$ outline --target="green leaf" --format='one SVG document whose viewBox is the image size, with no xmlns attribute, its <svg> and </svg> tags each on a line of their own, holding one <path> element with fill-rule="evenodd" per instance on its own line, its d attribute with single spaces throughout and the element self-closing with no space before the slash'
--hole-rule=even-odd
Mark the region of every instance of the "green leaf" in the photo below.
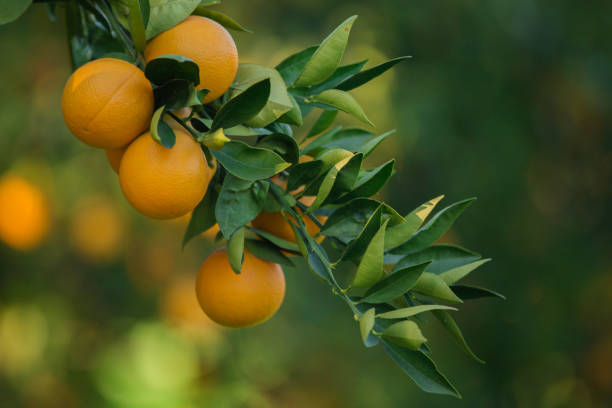
<svg viewBox="0 0 612 408">
<path fill-rule="evenodd" d="M 372 170 L 365 171 L 364 175 L 358 179 L 352 191 L 340 197 L 340 201 L 346 201 L 361 197 L 369 197 L 377 193 L 386 183 L 392 175 L 394 166 L 394 160 L 391 160 Z"/>
<path fill-rule="evenodd" d="M 334 88 L 343 82 L 357 73 L 361 70 L 367 61 L 365 60 L 360 62 L 338 67 L 330 77 L 319 85 L 315 86 L 308 90 L 308 93 L 313 94 L 319 94 L 325 90 Z"/>
<path fill-rule="evenodd" d="M 429 262 L 426 262 L 419 265 L 412 266 L 395 272 L 379 282 L 368 290 L 365 294 L 363 301 L 372 304 L 388 302 L 404 294 L 414 287 L 420 277 L 429 264 Z"/>
<path fill-rule="evenodd" d="M 257 112 L 252 116 L 247 118 L 243 121 L 247 125 L 256 128 L 261 128 L 266 126 L 275 121 L 286 113 L 292 110 L 293 106 L 285 85 L 282 78 L 278 72 L 274 69 L 254 64 L 240 64 L 238 68 L 237 74 L 231 89 L 231 98 L 236 98 L 248 90 L 251 86 L 264 80 L 269 80 L 270 86 L 269 96 L 264 107 Z"/>
<path fill-rule="evenodd" d="M 222 149 L 211 152 L 215 158 L 219 161 L 227 171 L 237 177 L 247 180 L 257 180 L 271 177 L 290 166 L 290 163 L 285 162 L 279 155 L 270 150 L 250 146 L 244 142 L 234 141 L 230 141 L 224 145 Z"/>
<path fill-rule="evenodd" d="M 320 186 L 318 191 L 314 202 L 308 207 L 307 213 L 311 213 L 319 208 L 329 195 L 336 181 L 339 171 L 343 169 L 349 162 L 353 156 L 349 156 L 335 163 L 325 176 Z"/>
<path fill-rule="evenodd" d="M 286 256 L 275 246 L 265 241 L 257 239 L 245 239 L 245 245 L 246 249 L 258 258 L 282 265 L 293 267 L 294 263 Z"/>
<path fill-rule="evenodd" d="M 452 285 L 451 287 L 453 291 L 457 296 L 463 300 L 469 300 L 482 298 L 489 297 L 496 297 L 505 300 L 506 298 L 505 296 L 499 293 L 489 289 L 481 287 L 469 285 Z"/>
<path fill-rule="evenodd" d="M 145 17 L 148 17 L 150 13 L 149 5 L 148 1 L 138 0 L 128 0 L 129 12 L 129 21 L 130 33 L 136 49 L 140 52 L 144 50 L 146 43 L 146 35 L 145 30 L 146 24 Z"/>
<path fill-rule="evenodd" d="M 391 130 L 380 135 L 374 138 L 360 146 L 357 151 L 363 153 L 364 157 L 368 157 L 387 137 L 395 133 L 395 130 Z"/>
<path fill-rule="evenodd" d="M 368 245 L 358 266 L 357 270 L 350 287 L 355 288 L 368 288 L 375 284 L 383 278 L 384 274 L 383 266 L 384 248 L 384 235 L 388 220 L 382 224 L 380 228 L 372 238 Z"/>
<path fill-rule="evenodd" d="M 471 263 L 454 268 L 444 272 L 439 275 L 448 285 L 452 285 L 466 276 L 471 272 L 483 264 L 488 262 L 492 259 L 483 259 Z"/>
<path fill-rule="evenodd" d="M 317 138 L 303 149 L 303 154 L 316 155 L 320 154 L 324 149 L 339 148 L 351 151 L 358 151 L 359 149 L 373 134 L 362 129 L 354 128 L 350 128 L 345 130 L 335 129 L 322 135 Z"/>
<path fill-rule="evenodd" d="M 259 81 L 225 103 L 217 113 L 211 125 L 211 133 L 220 128 L 230 128 L 239 125 L 258 114 L 266 105 L 270 96 L 271 82 L 269 78 Z"/>
<path fill-rule="evenodd" d="M 382 334 L 383 338 L 389 341 L 411 350 L 418 350 L 427 340 L 423 335 L 418 325 L 414 321 L 406 320 L 391 324 Z"/>
<path fill-rule="evenodd" d="M 287 86 L 291 85 L 296 80 L 300 73 L 304 68 L 306 64 L 312 57 L 319 47 L 320 46 L 311 46 L 288 57 L 275 67 L 284 80 Z"/>
<path fill-rule="evenodd" d="M 452 226 L 454 222 L 459 216 L 476 198 L 471 198 L 456 203 L 449 206 L 439 212 L 419 230 L 406 242 L 393 251 L 406 254 L 417 251 L 426 247 L 433 243 L 439 238 Z"/>
<path fill-rule="evenodd" d="M 307 138 L 317 135 L 323 132 L 329 128 L 334 121 L 339 111 L 335 109 L 333 110 L 323 110 L 321 114 L 309 132 L 306 137 Z"/>
<path fill-rule="evenodd" d="M 252 33 L 252 31 L 244 27 L 230 17 L 220 12 L 208 9 L 206 5 L 200 5 L 194 10 L 193 14 L 209 18 L 215 21 L 220 24 L 225 28 L 237 31 Z"/>
<path fill-rule="evenodd" d="M 166 110 L 171 111 L 185 107 L 199 105 L 201 104 L 198 94 L 192 82 L 182 79 L 176 79 L 168 82 L 161 86 L 156 87 L 154 90 L 155 103 L 157 107 L 165 104 Z"/>
<path fill-rule="evenodd" d="M 284 250 L 290 251 L 296 253 L 300 253 L 300 249 L 299 249 L 297 244 L 283 239 L 276 236 L 272 234 L 262 230 L 260 230 L 250 227 L 250 231 L 251 230 L 263 239 L 280 248 Z"/>
<path fill-rule="evenodd" d="M 359 321 L 360 331 L 363 343 L 367 346 L 367 340 L 370 335 L 375 323 L 375 308 L 370 308 L 364 313 L 359 317 Z"/>
<path fill-rule="evenodd" d="M 278 119 L 280 122 L 292 124 L 299 127 L 303 125 L 303 119 L 301 110 L 300 106 L 292 95 L 288 93 L 288 96 L 293 106 L 291 110 L 284 114 Z"/>
<path fill-rule="evenodd" d="M 311 86 L 319 84 L 331 76 L 339 65 L 342 59 L 349 37 L 351 28 L 357 16 L 352 16 L 347 19 L 330 34 L 320 45 L 306 64 L 293 85 L 297 87 Z"/>
<path fill-rule="evenodd" d="M 15 20 L 25 12 L 31 4 L 33 0 L 0 0 L 0 25 L 5 24 L 11 22 Z"/>
<path fill-rule="evenodd" d="M 207 230 L 215 225 L 216 221 L 215 214 L 215 207 L 218 196 L 215 182 L 211 181 L 209 184 L 205 195 L 201 202 L 196 206 L 192 213 L 191 218 L 186 230 L 183 240 L 182 246 L 184 247 L 191 239 Z"/>
<path fill-rule="evenodd" d="M 447 244 L 440 244 L 427 247 L 420 251 L 411 253 L 407 255 L 395 254 L 387 254 L 385 258 L 385 264 L 391 264 L 395 263 L 394 269 L 403 268 L 407 266 L 418 264 L 427 260 L 433 261 L 426 271 L 438 274 L 443 272 L 469 263 L 477 260 L 481 258 L 479 254 L 461 247 Z"/>
<path fill-rule="evenodd" d="M 454 396 L 458 398 L 462 398 L 459 393 L 443 374 L 440 373 L 434 363 L 427 355 L 420 351 L 413 351 L 402 347 L 386 340 L 382 339 L 381 342 L 386 351 L 401 369 L 424 391 L 430 393 Z"/>
<path fill-rule="evenodd" d="M 437 299 L 453 302 L 462 303 L 462 299 L 458 298 L 441 277 L 429 272 L 424 272 L 418 280 L 412 290 Z"/>
<path fill-rule="evenodd" d="M 296 164 L 289 169 L 289 176 L 287 186 L 287 191 L 292 191 L 303 185 L 304 185 L 311 181 L 319 175 L 324 165 L 322 161 L 318 160 L 313 160 L 313 161 Z"/>
<path fill-rule="evenodd" d="M 382 224 L 382 210 L 380 205 L 370 216 L 365 224 L 360 231 L 358 236 L 353 240 L 349 244 L 342 255 L 341 260 L 346 260 L 359 259 L 365 252 L 370 242 L 373 238 L 375 234 L 379 231 Z"/>
<path fill-rule="evenodd" d="M 145 68 L 145 75 L 154 85 L 162 85 L 172 80 L 181 79 L 189 81 L 197 86 L 200 82 L 198 65 L 192 60 L 184 56 L 167 54 L 153 59 L 148 62 Z"/>
<path fill-rule="evenodd" d="M 392 311 L 382 313 L 377 315 L 377 317 L 385 319 L 403 319 L 417 315 L 428 311 L 437 310 L 448 310 L 457 311 L 458 309 L 452 307 L 441 305 L 420 305 L 397 309 Z"/>
<path fill-rule="evenodd" d="M 451 335 L 453 339 L 471 358 L 480 363 L 484 364 L 485 362 L 477 356 L 475 354 L 471 349 L 467 343 L 459 327 L 453 318 L 446 311 L 436 310 L 432 312 L 436 318 L 442 323 L 445 328 Z"/>
<path fill-rule="evenodd" d="M 257 144 L 258 147 L 265 148 L 274 151 L 286 161 L 292 163 L 298 162 L 299 158 L 299 148 L 296 141 L 292 137 L 282 134 L 277 133 L 277 134 L 268 135 L 261 138 Z"/>
<path fill-rule="evenodd" d="M 164 121 L 162 119 L 165 110 L 165 106 L 160 106 L 154 113 L 151 120 L 150 129 L 150 133 L 154 140 L 161 144 L 163 146 L 167 148 L 171 148 L 174 146 L 176 139 L 173 129 Z"/>
<path fill-rule="evenodd" d="M 408 240 L 419 228 L 436 205 L 444 196 L 440 195 L 415 209 L 405 217 L 405 222 L 390 229 L 387 233 L 386 241 L 385 245 L 386 249 L 390 249 L 399 246 Z"/>
<path fill-rule="evenodd" d="M 149 0 L 150 8 L 150 12 L 146 29 L 146 36 L 147 40 L 168 29 L 178 24 L 188 17 L 196 8 L 200 4 L 200 0 Z M 127 25 L 129 14 L 128 0 L 111 0 L 111 4 L 117 16 L 124 25 Z"/>
<path fill-rule="evenodd" d="M 346 91 L 348 91 L 358 87 L 366 83 L 380 75 L 385 72 L 396 64 L 412 57 L 408 56 L 404 56 L 393 59 L 361 72 L 355 75 L 338 85 L 337 88 Z"/>
<path fill-rule="evenodd" d="M 221 0 L 201 0 L 200 5 L 201 6 L 209 6 L 216 5 L 221 3 Z"/>
<path fill-rule="evenodd" d="M 372 126 L 375 126 L 367 117 L 362 108 L 352 95 L 345 91 L 334 89 L 330 89 L 309 98 L 306 102 L 315 102 L 334 107 L 351 115 L 363 122 Z"/>
<path fill-rule="evenodd" d="M 363 154 L 356 154 L 346 163 L 338 173 L 332 189 L 324 203 L 335 201 L 339 196 L 351 190 L 357 180 L 363 159 Z"/>
<path fill-rule="evenodd" d="M 230 239 L 229 239 L 227 247 L 229 262 L 232 269 L 236 274 L 240 274 L 244 256 L 245 227 L 241 227 L 233 233 Z"/>
<path fill-rule="evenodd" d="M 215 206 L 215 215 L 221 231 L 226 239 L 230 238 L 236 230 L 244 226 L 258 215 L 264 204 L 268 189 L 269 184 L 257 181 L 254 182 L 241 179 L 228 174 L 225 178 Z"/>
</svg>

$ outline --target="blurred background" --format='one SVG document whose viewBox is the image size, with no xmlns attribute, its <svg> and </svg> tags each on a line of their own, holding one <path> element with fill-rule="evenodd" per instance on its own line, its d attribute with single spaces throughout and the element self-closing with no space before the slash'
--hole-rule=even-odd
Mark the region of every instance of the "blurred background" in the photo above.
<svg viewBox="0 0 612 408">
<path fill-rule="evenodd" d="M 219 8 L 257 33 L 234 34 L 242 61 L 274 65 L 291 53 L 318 42 L 348 15 L 359 14 L 345 59 L 346 64 L 368 58 L 370 66 L 395 56 L 412 54 L 413 58 L 354 93 L 380 132 L 396 127 L 397 131 L 371 160 L 373 165 L 395 155 L 398 171 L 382 195 L 402 214 L 443 192 L 446 204 L 475 195 L 479 198 L 445 238 L 495 259 L 469 278 L 470 282 L 503 292 L 508 300 L 480 300 L 464 305 L 456 317 L 473 349 L 488 364 L 478 365 L 462 353 L 434 321 L 424 327 L 439 366 L 463 393 L 463 401 L 421 393 L 379 348 L 367 350 L 361 345 L 358 329 L 348 309 L 305 269 L 286 270 L 288 296 L 276 317 L 256 329 L 226 330 L 207 320 L 197 306 L 192 284 L 200 263 L 214 247 L 210 234 L 179 250 L 186 219 L 153 223 L 132 210 L 121 195 L 116 174 L 110 168 L 103 153 L 83 145 L 68 133 L 60 113 L 61 91 L 70 71 L 63 18 L 50 22 L 44 8 L 35 6 L 17 22 L 0 27 L 0 311 L 0 406 L 5 407 L 540 407 L 608 407 L 612 401 L 612 242 L 610 221 L 612 161 L 612 48 L 608 39 L 612 22 L 612 3 L 529 0 L 502 0 L 449 2 L 278 0 L 227 1 Z M 25 222 L 5 215 L 16 208 L 27 216 Z"/>
</svg>

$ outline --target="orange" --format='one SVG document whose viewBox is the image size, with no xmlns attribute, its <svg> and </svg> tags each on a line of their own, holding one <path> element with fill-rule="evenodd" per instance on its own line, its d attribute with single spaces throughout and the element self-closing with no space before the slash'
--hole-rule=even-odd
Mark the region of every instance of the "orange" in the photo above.
<svg viewBox="0 0 612 408">
<path fill-rule="evenodd" d="M 209 94 L 201 101 L 205 104 L 216 99 L 226 92 L 234 80 L 238 67 L 238 53 L 234 42 L 231 36 L 225 28 L 213 20 L 199 16 L 190 16 L 182 22 L 158 35 L 148 42 L 144 52 L 145 58 L 147 62 L 157 57 L 167 54 L 181 55 L 191 59 L 199 66 L 200 83 L 197 89 L 210 89 Z"/>
<path fill-rule="evenodd" d="M 122 158 L 119 171 L 120 185 L 125 196 L 132 206 L 146 216 L 158 219 L 168 219 L 182 216 L 192 211 L 203 198 L 212 175 L 201 147 L 187 132 L 175 129 L 176 141 L 175 145 L 169 149 L 162 146 L 154 140 L 148 132 L 137 138 L 128 148 Z"/>
<path fill-rule="evenodd" d="M 118 174 L 121 161 L 123 155 L 127 149 L 127 146 L 114 149 L 105 149 L 105 153 L 108 161 L 113 170 Z"/>
<path fill-rule="evenodd" d="M 31 249 L 39 244 L 48 232 L 50 221 L 47 199 L 40 189 L 23 178 L 13 175 L 6 175 L 0 181 L 0 239 L 14 249 L 23 250 Z"/>
<path fill-rule="evenodd" d="M 196 280 L 196 293 L 202 310 L 214 321 L 222 325 L 236 328 L 251 326 L 264 322 L 276 313 L 282 303 L 285 292 L 285 280 L 282 270 L 279 265 L 258 258 L 245 250 L 241 274 L 234 273 L 230 266 L 227 251 L 223 249 L 214 252 L 203 262 Z"/>
<path fill-rule="evenodd" d="M 72 133 L 86 144 L 96 147 L 107 148 L 117 148 L 125 146 L 149 127 L 154 105 L 154 100 L 152 86 L 139 68 L 125 61 L 112 58 L 102 58 L 88 63 L 76 70 L 67 81 L 62 95 L 62 110 L 65 122 Z"/>
</svg>

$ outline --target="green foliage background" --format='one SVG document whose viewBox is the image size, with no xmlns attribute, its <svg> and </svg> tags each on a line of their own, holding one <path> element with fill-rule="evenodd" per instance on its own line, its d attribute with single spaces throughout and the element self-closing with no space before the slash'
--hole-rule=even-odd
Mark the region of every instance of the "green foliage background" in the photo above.
<svg viewBox="0 0 612 408">
<path fill-rule="evenodd" d="M 63 23 L 50 23 L 42 6 L 31 9 L 19 22 L 0 27 L 0 75 L 0 171 L 21 170 L 34 174 L 49 191 L 55 220 L 49 237 L 39 249 L 23 255 L 0 245 L 0 341 L 5 351 L 0 359 L 0 401 L 7 406 L 190 406 L 445 407 L 449 406 L 604 407 L 612 396 L 612 296 L 611 223 L 605 211 L 610 208 L 612 55 L 607 37 L 612 6 L 604 2 L 588 7 L 571 1 L 478 1 L 421 3 L 400 1 L 255 0 L 251 2 L 226 1 L 220 9 L 257 33 L 234 33 L 242 61 L 273 65 L 289 54 L 317 41 L 347 15 L 359 14 L 345 60 L 352 63 L 371 56 L 370 65 L 401 54 L 414 57 L 354 94 L 379 130 L 398 129 L 371 159 L 376 164 L 394 155 L 398 172 L 383 195 L 402 214 L 443 192 L 449 203 L 473 195 L 480 198 L 462 217 L 445 240 L 476 249 L 496 261 L 480 269 L 472 281 L 504 292 L 508 301 L 484 300 L 464 305 L 457 318 L 473 348 L 488 364 L 480 367 L 460 352 L 435 322 L 427 324 L 439 364 L 462 391 L 464 401 L 423 394 L 378 350 L 365 352 L 346 309 L 310 274 L 300 269 L 287 273 L 288 291 L 284 306 L 276 317 L 261 327 L 239 331 L 222 331 L 214 340 L 186 341 L 158 316 L 158 300 L 169 277 L 157 277 L 145 260 L 157 256 L 166 260 L 172 273 L 193 274 L 212 246 L 202 238 L 180 255 L 181 227 L 148 222 L 128 208 L 103 155 L 71 138 L 62 120 L 59 105 L 62 86 L 70 71 Z M 110 260 L 99 261 L 83 256 L 68 237 L 81 197 L 110 196 L 125 227 L 124 246 Z M 148 364 L 128 361 L 124 371 L 114 354 L 125 355 L 134 342 Z M 177 376 L 152 378 L 151 374 L 169 369 Z M 146 393 L 156 396 L 157 405 L 141 400 Z"/>
</svg>

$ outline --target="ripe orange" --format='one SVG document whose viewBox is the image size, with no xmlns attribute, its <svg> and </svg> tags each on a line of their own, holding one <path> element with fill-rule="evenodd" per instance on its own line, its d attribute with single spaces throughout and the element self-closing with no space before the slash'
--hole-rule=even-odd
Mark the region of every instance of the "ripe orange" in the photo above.
<svg viewBox="0 0 612 408">
<path fill-rule="evenodd" d="M 276 313 L 282 303 L 285 292 L 285 280 L 282 270 L 279 265 L 258 258 L 245 250 L 241 274 L 234 273 L 230 266 L 227 251 L 223 249 L 214 252 L 202 263 L 196 282 L 196 293 L 203 311 L 214 321 L 222 325 L 236 328 L 251 326 L 264 322 Z"/>
<path fill-rule="evenodd" d="M 118 174 L 121 161 L 123 155 L 127 149 L 127 146 L 114 149 L 105 149 L 105 153 L 108 161 L 113 170 Z"/>
<path fill-rule="evenodd" d="M 154 100 L 152 86 L 139 68 L 125 61 L 112 58 L 102 58 L 88 63 L 76 70 L 67 81 L 62 95 L 62 110 L 65 122 L 72 133 L 82 141 L 92 146 L 104 148 L 117 148 L 125 146 L 149 127 L 154 105 Z"/>
<path fill-rule="evenodd" d="M 48 231 L 50 222 L 50 218 L 47 200 L 41 190 L 23 178 L 13 175 L 6 175 L 0 181 L 0 239 L 14 249 L 23 250 L 31 249 L 40 243 Z"/>
<path fill-rule="evenodd" d="M 148 217 L 160 219 L 168 219 L 182 216 L 193 210 L 203 198 L 212 175 L 200 146 L 186 131 L 175 129 L 176 143 L 170 150 L 155 142 L 148 132 L 137 138 L 128 148 L 122 158 L 119 173 L 120 183 L 123 193 L 132 206 Z"/>
<path fill-rule="evenodd" d="M 158 35 L 148 42 L 144 52 L 145 58 L 147 62 L 157 57 L 167 54 L 181 55 L 191 59 L 199 66 L 200 82 L 198 89 L 209 89 L 210 93 L 203 99 L 203 103 L 207 103 L 216 99 L 228 90 L 236 75 L 238 67 L 238 53 L 234 42 L 231 36 L 224 27 L 212 20 L 201 16 L 190 16 L 182 22 Z"/>
</svg>

